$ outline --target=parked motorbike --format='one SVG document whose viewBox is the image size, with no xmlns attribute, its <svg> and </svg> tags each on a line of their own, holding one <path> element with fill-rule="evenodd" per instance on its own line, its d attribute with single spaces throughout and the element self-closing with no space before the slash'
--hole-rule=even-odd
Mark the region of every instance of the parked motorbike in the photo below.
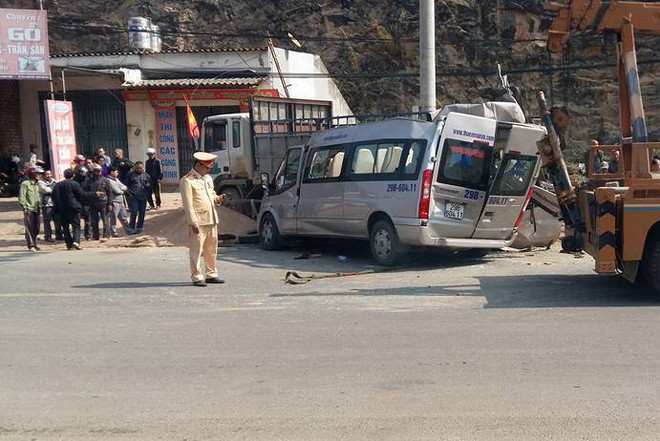
<svg viewBox="0 0 660 441">
<path fill-rule="evenodd" d="M 18 196 L 19 188 L 19 177 L 18 162 L 14 156 L 10 158 L 4 158 L 0 159 L 0 197 L 13 197 Z"/>
</svg>

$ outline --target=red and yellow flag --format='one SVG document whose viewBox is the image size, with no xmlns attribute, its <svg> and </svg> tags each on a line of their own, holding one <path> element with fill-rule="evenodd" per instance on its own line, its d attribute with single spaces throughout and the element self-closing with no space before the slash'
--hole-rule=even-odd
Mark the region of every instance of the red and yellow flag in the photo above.
<svg viewBox="0 0 660 441">
<path fill-rule="evenodd" d="M 187 113 L 188 125 L 188 129 L 190 136 L 194 139 L 198 139 L 200 136 L 200 131 L 195 117 L 187 100 L 186 101 Z"/>
</svg>

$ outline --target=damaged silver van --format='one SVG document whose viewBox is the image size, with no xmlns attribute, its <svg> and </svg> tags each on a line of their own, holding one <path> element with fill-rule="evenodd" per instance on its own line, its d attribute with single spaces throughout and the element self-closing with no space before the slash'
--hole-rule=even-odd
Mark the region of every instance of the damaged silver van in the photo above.
<svg viewBox="0 0 660 441">
<path fill-rule="evenodd" d="M 536 144 L 546 133 L 543 127 L 526 123 L 516 103 L 487 103 L 478 105 L 455 105 L 446 107 L 430 121 L 401 118 L 336 128 L 314 133 L 306 145 L 290 148 L 271 182 L 266 175 L 261 181 L 270 182 L 257 219 L 262 248 L 269 250 L 280 248 L 288 237 L 354 238 L 368 240 L 374 260 L 381 265 L 394 265 L 410 247 L 438 247 L 460 250 L 472 249 L 485 255 L 490 249 L 508 246 L 516 239 L 517 230 L 540 168 Z"/>
</svg>

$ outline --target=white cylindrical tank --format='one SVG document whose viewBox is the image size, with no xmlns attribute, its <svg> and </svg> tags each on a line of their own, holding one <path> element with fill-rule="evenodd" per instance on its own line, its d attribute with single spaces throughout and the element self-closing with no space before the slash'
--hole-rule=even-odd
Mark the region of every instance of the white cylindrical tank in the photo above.
<svg viewBox="0 0 660 441">
<path fill-rule="evenodd" d="M 128 36 L 129 46 L 131 49 L 144 50 L 152 50 L 152 44 L 151 21 L 149 18 L 139 17 L 130 17 L 128 20 Z"/>
<path fill-rule="evenodd" d="M 152 24 L 151 29 L 151 50 L 154 52 L 160 52 L 162 48 L 162 41 L 161 36 L 160 27 Z"/>
</svg>

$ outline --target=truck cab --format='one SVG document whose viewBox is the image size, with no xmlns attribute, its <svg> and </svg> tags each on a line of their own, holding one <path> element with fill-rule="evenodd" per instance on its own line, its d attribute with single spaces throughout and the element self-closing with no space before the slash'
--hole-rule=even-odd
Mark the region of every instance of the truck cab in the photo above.
<svg viewBox="0 0 660 441">
<path fill-rule="evenodd" d="M 252 175 L 246 162 L 245 148 L 250 145 L 250 121 L 248 113 L 235 113 L 210 116 L 204 119 L 202 127 L 201 150 L 218 156 L 211 174 L 214 179 L 220 176 L 224 177 L 247 178 Z"/>
<path fill-rule="evenodd" d="M 216 163 L 211 174 L 214 179 L 216 193 L 227 196 L 229 206 L 248 215 L 256 216 L 261 198 L 260 173 L 274 175 L 289 147 L 306 142 L 313 132 L 329 127 L 331 115 L 331 102 L 310 100 L 266 97 L 251 97 L 249 112 L 208 116 L 202 123 L 200 150 L 217 155 Z"/>
</svg>

